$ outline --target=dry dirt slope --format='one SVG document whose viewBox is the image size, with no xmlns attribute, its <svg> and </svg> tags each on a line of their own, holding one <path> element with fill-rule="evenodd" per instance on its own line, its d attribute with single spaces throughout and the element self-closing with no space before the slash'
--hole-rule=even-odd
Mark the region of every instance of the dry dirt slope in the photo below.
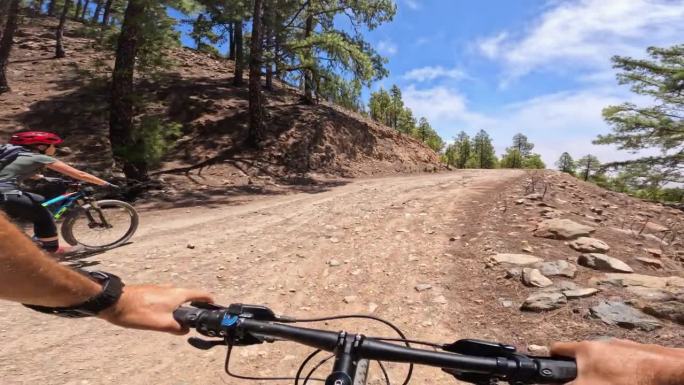
<svg viewBox="0 0 684 385">
<path fill-rule="evenodd" d="M 604 272 L 576 265 L 578 254 L 561 240 L 535 237 L 532 232 L 551 208 L 560 217 L 595 227 L 592 235 L 611 244 L 608 254 L 632 266 L 634 273 L 656 278 L 682 277 L 680 237 L 666 245 L 652 237 L 662 229 L 654 225 L 640 235 L 616 230 L 624 219 L 651 218 L 651 223 L 671 228 L 682 222 L 682 213 L 596 189 L 573 178 L 554 173 L 532 174 L 511 170 L 469 171 L 417 176 L 363 179 L 322 192 L 263 197 L 242 205 L 219 205 L 142 212 L 142 225 L 132 244 L 79 262 L 120 274 L 130 282 L 170 282 L 177 285 L 205 287 L 214 292 L 220 303 L 239 302 L 265 304 L 286 315 L 307 316 L 368 312 L 394 321 L 412 337 L 443 342 L 465 337 L 511 342 L 524 350 L 531 344 L 543 345 L 552 341 L 612 336 L 679 346 L 684 344 L 682 325 L 667 319 L 658 319 L 659 327 L 651 332 L 608 325 L 590 315 L 590 309 L 605 300 L 628 301 L 635 310 L 643 299 L 622 285 L 598 284 Z M 113 384 L 246 384 L 220 374 L 224 350 L 196 351 L 177 337 L 117 329 L 96 320 L 68 321 L 32 313 L 18 306 L 5 303 L 0 304 L 0 355 L 2 384 Z M 527 287 L 517 279 L 505 278 L 506 264 L 493 264 L 490 257 L 502 253 L 524 253 L 523 246 L 547 262 L 566 261 L 576 267 L 574 278 L 551 276 L 555 289 Z M 281 343 L 237 349 L 233 367 L 240 373 L 267 375 L 292 373 L 307 350 Z M 556 309 L 540 312 L 520 311 L 521 304 L 532 294 L 552 292 L 569 283 L 602 290 L 592 297 L 568 300 Z M 319 324 L 333 330 L 362 330 L 371 335 L 391 335 L 390 331 L 373 324 L 347 321 Z M 437 370 L 420 368 L 413 384 L 451 384 L 453 380 Z M 649 248 L 660 249 L 662 268 L 651 268 L 636 261 Z M 654 290 L 676 297 L 681 288 L 675 285 L 666 285 Z M 547 191 L 543 198 L 528 197 L 533 180 L 538 192 Z M 398 384 L 403 368 L 394 365 L 390 374 Z M 380 384 L 380 373 L 375 369 L 370 384 Z M 590 210 L 603 207 L 602 215 Z"/>
<path fill-rule="evenodd" d="M 266 121 L 268 137 L 263 150 L 256 153 L 242 147 L 246 131 L 247 87 L 232 87 L 232 62 L 216 59 L 189 49 L 172 49 L 167 52 L 167 58 L 173 65 L 159 80 L 139 79 L 138 90 L 144 90 L 143 104 L 138 116 L 152 116 L 183 125 L 183 133 L 175 149 L 160 166 L 160 170 L 190 167 L 194 165 L 212 166 L 215 172 L 203 174 L 207 179 L 199 182 L 227 188 L 248 183 L 251 176 L 258 175 L 285 183 L 302 181 L 309 173 L 346 177 L 432 171 L 440 167 L 437 155 L 419 142 L 356 114 L 324 103 L 314 106 L 300 105 L 297 91 L 278 83 L 274 92 L 265 92 L 267 100 Z M 14 91 L 0 96 L 0 134 L 4 136 L 21 129 L 57 131 L 67 137 L 66 145 L 75 152 L 70 159 L 101 171 L 111 167 L 106 133 L 108 120 L 106 83 L 112 64 L 112 54 L 95 44 L 87 29 L 80 23 L 68 22 L 66 34 L 67 59 L 53 60 L 55 19 L 25 17 L 15 40 L 15 48 L 11 55 L 8 77 Z M 172 176 L 170 182 L 183 184 Z M 189 174 L 198 174 L 199 168 Z"/>
</svg>

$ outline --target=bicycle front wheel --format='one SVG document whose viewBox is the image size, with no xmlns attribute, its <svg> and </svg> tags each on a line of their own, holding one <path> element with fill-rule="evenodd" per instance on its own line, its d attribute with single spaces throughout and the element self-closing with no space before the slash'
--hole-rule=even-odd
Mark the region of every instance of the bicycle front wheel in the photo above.
<svg viewBox="0 0 684 385">
<path fill-rule="evenodd" d="M 65 219 L 61 229 L 62 235 L 66 242 L 73 246 L 81 245 L 89 249 L 105 249 L 117 247 L 127 242 L 137 230 L 139 219 L 137 212 L 131 205 L 125 202 L 114 200 L 102 200 L 91 204 L 87 204 L 74 211 Z"/>
</svg>

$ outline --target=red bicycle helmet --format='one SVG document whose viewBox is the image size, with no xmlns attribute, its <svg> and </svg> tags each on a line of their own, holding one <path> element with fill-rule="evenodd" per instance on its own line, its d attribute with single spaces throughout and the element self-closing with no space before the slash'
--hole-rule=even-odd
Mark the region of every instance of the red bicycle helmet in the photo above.
<svg viewBox="0 0 684 385">
<path fill-rule="evenodd" d="M 10 144 L 19 145 L 29 145 L 40 144 L 49 145 L 53 144 L 57 145 L 63 142 L 63 139 L 57 135 L 53 133 L 36 131 L 29 131 L 25 132 L 21 132 L 13 135 L 12 136 L 9 141 Z"/>
</svg>

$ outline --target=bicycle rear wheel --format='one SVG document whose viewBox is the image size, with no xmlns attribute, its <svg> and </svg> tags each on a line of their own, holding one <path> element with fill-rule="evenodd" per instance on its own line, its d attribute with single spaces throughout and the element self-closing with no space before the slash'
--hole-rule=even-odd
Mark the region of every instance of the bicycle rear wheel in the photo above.
<svg viewBox="0 0 684 385">
<path fill-rule="evenodd" d="M 114 200 L 101 200 L 92 205 L 87 204 L 74 211 L 65 220 L 61 228 L 62 235 L 66 242 L 73 246 L 81 245 L 89 249 L 105 249 L 120 246 L 129 240 L 137 230 L 139 219 L 137 212 L 131 205 L 125 202 Z"/>
</svg>

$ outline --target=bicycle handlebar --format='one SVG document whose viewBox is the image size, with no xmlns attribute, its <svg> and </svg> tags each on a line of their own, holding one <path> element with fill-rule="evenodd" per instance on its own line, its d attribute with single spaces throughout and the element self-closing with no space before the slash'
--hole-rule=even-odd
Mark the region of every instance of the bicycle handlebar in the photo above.
<svg viewBox="0 0 684 385">
<path fill-rule="evenodd" d="M 174 317 L 181 325 L 195 329 L 205 336 L 225 338 L 226 343 L 238 346 L 269 342 L 279 339 L 287 340 L 334 353 L 338 355 L 348 353 L 353 355 L 355 360 L 362 359 L 407 363 L 438 367 L 454 375 L 461 380 L 480 383 L 485 379 L 498 379 L 515 383 L 563 384 L 576 378 L 577 368 L 574 360 L 528 356 L 516 353 L 514 347 L 500 344 L 473 340 L 463 340 L 442 347 L 446 352 L 424 350 L 381 341 L 358 334 L 352 334 L 292 326 L 277 322 L 279 320 L 271 310 L 265 307 L 235 304 L 227 308 L 208 305 L 209 308 L 181 307 L 174 312 Z"/>
</svg>

